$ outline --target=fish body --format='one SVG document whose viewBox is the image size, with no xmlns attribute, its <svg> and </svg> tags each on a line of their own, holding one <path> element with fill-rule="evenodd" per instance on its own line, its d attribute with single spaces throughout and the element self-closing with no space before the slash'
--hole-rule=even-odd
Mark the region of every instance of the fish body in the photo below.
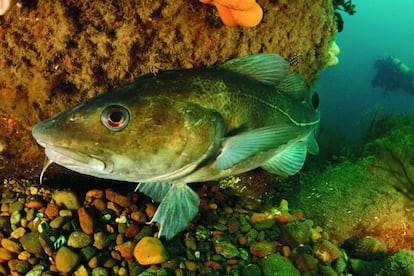
<svg viewBox="0 0 414 276">
<path fill-rule="evenodd" d="M 303 165 L 307 151 L 314 154 L 319 151 L 313 134 L 319 123 L 319 112 L 311 105 L 305 85 L 298 75 L 288 75 L 289 63 L 276 54 L 260 54 L 231 60 L 224 64 L 207 68 L 164 71 L 154 75 L 150 74 L 142 76 L 130 83 L 120 86 L 89 100 L 34 126 L 32 133 L 39 144 L 44 147 L 49 160 L 75 171 L 98 177 L 138 183 L 136 188 L 161 203 L 151 222 L 158 222 L 160 226 L 159 235 L 170 239 L 183 229 L 198 212 L 199 197 L 186 183 L 209 181 L 261 167 L 270 172 L 286 176 L 291 175 L 299 171 Z"/>
</svg>

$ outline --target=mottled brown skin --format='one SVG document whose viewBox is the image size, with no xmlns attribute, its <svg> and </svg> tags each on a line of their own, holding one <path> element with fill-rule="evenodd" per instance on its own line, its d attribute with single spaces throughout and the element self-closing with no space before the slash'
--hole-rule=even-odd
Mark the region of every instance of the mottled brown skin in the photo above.
<svg viewBox="0 0 414 276">
<path fill-rule="evenodd" d="M 230 169 L 219 172 L 215 169 L 214 160 L 220 154 L 221 144 L 227 134 L 231 135 L 275 124 L 293 124 L 291 118 L 299 123 L 315 120 L 319 117 L 308 102 L 293 101 L 280 93 L 273 87 L 234 73 L 219 67 L 193 70 L 166 71 L 156 75 L 146 75 L 129 84 L 121 86 L 36 126 L 33 132 L 38 140 L 57 146 L 69 148 L 97 158 L 105 163 L 106 167 L 114 167 L 109 175 L 102 175 L 79 171 L 101 177 L 139 182 L 160 182 L 181 179 L 184 183 L 209 180 L 243 172 L 257 167 L 274 154 L 274 150 L 257 154 Z M 127 107 L 130 113 L 130 121 L 126 129 L 116 132 L 107 129 L 100 121 L 102 111 L 109 105 L 119 105 Z M 304 127 L 298 125 L 297 129 L 302 133 L 308 133 L 315 125 Z M 292 132 L 292 139 L 297 136 L 298 132 Z M 291 119 L 286 116 L 285 111 L 289 113 Z M 117 164 L 122 159 L 124 163 Z M 198 171 L 191 175 L 194 170 Z"/>
</svg>

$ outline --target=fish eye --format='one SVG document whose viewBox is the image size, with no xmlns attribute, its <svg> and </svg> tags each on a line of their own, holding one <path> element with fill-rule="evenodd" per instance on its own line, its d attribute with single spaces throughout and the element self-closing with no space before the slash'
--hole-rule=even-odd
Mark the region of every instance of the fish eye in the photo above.
<svg viewBox="0 0 414 276">
<path fill-rule="evenodd" d="M 101 115 L 101 120 L 104 126 L 110 130 L 113 131 L 119 131 L 123 129 L 128 125 L 130 116 L 128 111 L 125 107 L 117 105 L 112 105 L 105 108 Z"/>
</svg>

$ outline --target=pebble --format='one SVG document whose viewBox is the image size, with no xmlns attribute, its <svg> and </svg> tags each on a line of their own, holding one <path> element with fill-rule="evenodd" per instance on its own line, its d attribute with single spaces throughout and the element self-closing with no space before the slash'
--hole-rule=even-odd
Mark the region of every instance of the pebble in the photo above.
<svg viewBox="0 0 414 276">
<path fill-rule="evenodd" d="M 16 229 L 10 234 L 10 237 L 14 239 L 18 239 L 22 237 L 26 232 L 26 229 L 24 227 L 20 227 Z"/>
<path fill-rule="evenodd" d="M 139 228 L 135 224 L 131 224 L 126 228 L 125 233 L 125 237 L 128 238 L 132 238 L 139 232 Z"/>
<path fill-rule="evenodd" d="M 30 253 L 31 253 L 37 256 L 41 256 L 42 252 L 43 254 L 43 249 L 39 241 L 39 233 L 35 232 L 31 232 L 27 233 L 19 239 L 20 243 L 21 243 L 23 248 Z"/>
<path fill-rule="evenodd" d="M 322 262 L 326 264 L 330 264 L 335 260 L 343 257 L 343 254 L 341 250 L 335 245 L 331 242 L 326 240 L 322 240 L 318 242 L 313 246 L 313 250 L 314 256 Z"/>
<path fill-rule="evenodd" d="M 52 198 L 58 207 L 63 208 L 71 210 L 76 210 L 80 208 L 82 206 L 79 199 L 75 193 L 71 191 L 61 190 L 57 190 L 52 194 Z"/>
<path fill-rule="evenodd" d="M 133 255 L 140 265 L 146 265 L 159 264 L 168 260 L 169 258 L 168 254 L 164 246 L 159 239 L 152 237 L 143 237 L 137 244 L 134 249 Z"/>
<path fill-rule="evenodd" d="M 260 267 L 256 264 L 252 263 L 254 264 L 249 264 L 243 267 L 242 274 L 242 276 L 262 276 L 262 273 Z"/>
<path fill-rule="evenodd" d="M 240 255 L 240 253 L 236 246 L 233 244 L 229 242 L 225 241 L 216 241 L 214 249 L 216 253 L 228 259 L 234 258 Z"/>
<path fill-rule="evenodd" d="M 110 275 L 109 271 L 105 268 L 101 267 L 97 267 L 92 270 L 92 276 L 106 276 Z"/>
<path fill-rule="evenodd" d="M 230 234 L 234 234 L 235 233 L 239 230 L 240 224 L 240 223 L 237 219 L 233 218 L 231 220 L 230 218 L 227 224 L 228 231 Z"/>
<path fill-rule="evenodd" d="M 147 218 L 144 212 L 140 211 L 133 211 L 131 214 L 131 219 L 136 222 L 141 223 L 145 223 L 147 220 Z"/>
<path fill-rule="evenodd" d="M 45 210 L 45 215 L 49 218 L 54 218 L 58 216 L 59 214 L 59 209 L 58 205 L 53 202 L 50 202 L 47 206 Z"/>
<path fill-rule="evenodd" d="M 302 221 L 296 221 L 285 224 L 280 225 L 281 230 L 281 234 L 280 239 L 283 243 L 288 245 L 293 248 L 297 247 L 298 245 L 303 244 L 308 240 L 310 236 L 313 223 L 311 220 L 306 220 Z"/>
<path fill-rule="evenodd" d="M 371 236 L 361 237 L 362 238 L 351 239 L 347 241 L 345 247 L 350 249 L 349 255 L 352 257 L 369 261 L 372 260 L 381 260 L 386 258 L 387 252 L 387 247 L 384 242 Z"/>
<path fill-rule="evenodd" d="M 36 200 L 31 200 L 27 202 L 26 202 L 25 206 L 28 208 L 36 209 L 40 209 L 41 208 L 44 206 L 42 201 Z"/>
<path fill-rule="evenodd" d="M 95 247 L 91 246 L 88 246 L 81 249 L 80 250 L 81 255 L 84 260 L 88 261 L 94 257 L 98 252 L 98 251 Z"/>
<path fill-rule="evenodd" d="M 17 254 L 21 252 L 20 246 L 18 242 L 5 238 L 1 240 L 1 246 L 7 250 L 12 253 L 17 253 Z"/>
<path fill-rule="evenodd" d="M 79 254 L 76 253 L 68 247 L 66 246 L 62 246 L 57 252 L 55 258 L 56 269 L 60 272 L 63 273 L 68 273 L 76 269 L 81 260 Z"/>
<path fill-rule="evenodd" d="M 94 238 L 93 239 L 94 241 L 93 246 L 97 248 L 99 250 L 101 250 L 108 246 L 110 242 L 109 237 L 103 232 L 98 232 L 93 234 Z"/>
<path fill-rule="evenodd" d="M 16 259 L 14 259 L 8 261 L 8 265 L 11 271 L 21 273 L 26 273 L 30 268 L 29 264 L 28 262 Z"/>
<path fill-rule="evenodd" d="M 24 204 L 23 203 L 19 201 L 17 201 L 13 202 L 9 207 L 9 210 L 8 211 L 12 213 L 16 211 L 22 211 L 24 207 Z"/>
<path fill-rule="evenodd" d="M 103 199 L 105 196 L 105 192 L 103 190 L 97 189 L 92 189 L 87 192 L 85 196 L 86 201 L 90 202 L 93 199 Z"/>
<path fill-rule="evenodd" d="M 125 259 L 133 259 L 134 255 L 135 242 L 128 241 L 119 245 L 115 246 L 115 250 L 119 251 L 120 255 Z"/>
<path fill-rule="evenodd" d="M 83 248 L 88 246 L 92 244 L 93 242 L 93 238 L 90 236 L 82 232 L 78 231 L 73 231 L 69 236 L 67 243 L 68 246 L 75 248 Z"/>
<path fill-rule="evenodd" d="M 101 212 L 107 208 L 107 205 L 105 200 L 100 198 L 99 198 L 92 200 L 91 206 L 94 206 L 97 210 Z"/>
<path fill-rule="evenodd" d="M 117 204 L 118 205 L 124 208 L 128 207 L 133 204 L 132 203 L 131 198 L 130 198 L 127 196 L 121 194 L 111 189 L 106 189 L 105 191 L 105 195 L 106 199 Z"/>
<path fill-rule="evenodd" d="M 79 208 L 77 212 L 78 213 L 79 223 L 81 228 L 84 233 L 88 235 L 92 235 L 94 233 L 95 223 L 96 220 L 95 219 L 91 213 L 91 212 L 86 209 L 87 208 L 83 206 Z"/>
<path fill-rule="evenodd" d="M 21 219 L 22 221 L 22 216 L 20 212 L 18 211 L 14 211 L 11 216 L 10 218 L 10 222 L 12 225 L 16 225 L 20 224 Z"/>
<path fill-rule="evenodd" d="M 249 248 L 250 253 L 255 256 L 264 257 L 274 252 L 275 251 L 275 247 L 274 243 L 265 241 L 264 242 L 260 242 L 252 244 Z"/>
<path fill-rule="evenodd" d="M 10 218 L 7 216 L 0 216 L 0 229 L 2 229 L 4 231 L 9 232 L 11 229 Z"/>
<path fill-rule="evenodd" d="M 186 248 L 190 249 L 194 251 L 197 249 L 197 245 L 195 237 L 190 235 L 189 233 L 186 233 L 184 239 L 184 243 L 186 247 Z"/>
<path fill-rule="evenodd" d="M 59 216 L 57 217 L 51 221 L 50 220 L 49 226 L 52 228 L 57 229 L 59 228 L 66 222 L 65 217 L 61 216 Z"/>
<path fill-rule="evenodd" d="M 155 204 L 147 203 L 145 208 L 145 213 L 147 216 L 147 217 L 151 219 L 154 215 L 156 211 L 156 207 L 153 205 Z"/>
<path fill-rule="evenodd" d="M 64 209 L 59 211 L 59 216 L 64 217 L 72 217 L 73 215 L 72 210 Z"/>
<path fill-rule="evenodd" d="M 0 263 L 2 259 L 3 260 L 11 260 L 13 257 L 12 253 L 7 250 L 4 248 L 0 247 Z"/>
<path fill-rule="evenodd" d="M 283 275 L 296 276 L 300 276 L 301 274 L 295 267 L 291 261 L 287 258 L 283 257 L 283 256 L 272 253 L 258 261 L 259 265 L 263 271 L 263 275 Z"/>
</svg>

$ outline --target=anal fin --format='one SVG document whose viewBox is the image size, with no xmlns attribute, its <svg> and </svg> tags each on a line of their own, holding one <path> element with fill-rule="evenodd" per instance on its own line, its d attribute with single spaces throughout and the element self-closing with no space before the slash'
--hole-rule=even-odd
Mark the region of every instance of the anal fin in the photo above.
<svg viewBox="0 0 414 276">
<path fill-rule="evenodd" d="M 157 222 L 160 224 L 159 237 L 165 236 L 168 240 L 173 238 L 178 233 L 186 228 L 188 224 L 197 214 L 200 200 L 197 194 L 189 187 L 184 183 L 174 183 L 164 197 L 155 214 L 150 223 Z"/>
<path fill-rule="evenodd" d="M 151 197 L 152 200 L 159 202 L 161 202 L 170 189 L 172 185 L 171 183 L 167 182 L 162 182 L 154 183 L 148 182 L 142 183 L 140 183 L 136 186 L 135 191 L 139 191 L 150 197 Z"/>
</svg>

